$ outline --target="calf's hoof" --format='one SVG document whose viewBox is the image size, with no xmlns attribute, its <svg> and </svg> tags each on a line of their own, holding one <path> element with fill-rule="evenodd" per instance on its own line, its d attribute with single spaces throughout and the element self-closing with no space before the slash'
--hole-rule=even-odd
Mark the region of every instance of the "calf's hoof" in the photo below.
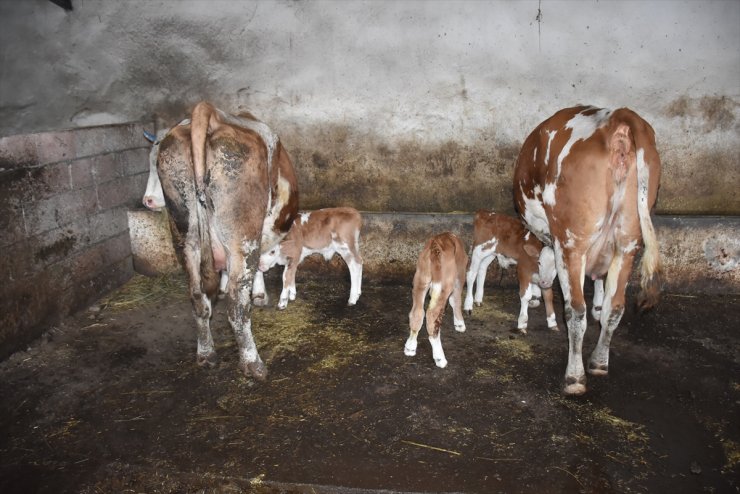
<svg viewBox="0 0 740 494">
<path fill-rule="evenodd" d="M 407 356 L 412 357 L 416 355 L 416 349 L 412 349 L 408 347 L 404 347 L 404 354 Z"/>
<path fill-rule="evenodd" d="M 242 362 L 240 365 L 241 370 L 245 376 L 249 377 L 253 377 L 259 381 L 265 381 L 268 373 L 267 368 L 262 361 L 258 361 L 254 362 Z"/>
<path fill-rule="evenodd" d="M 444 368 L 446 367 L 448 362 L 447 362 L 446 358 L 442 358 L 438 359 L 434 359 L 435 361 L 435 365 L 440 368 Z"/>
<path fill-rule="evenodd" d="M 587 372 L 592 375 L 597 376 L 604 376 L 608 375 L 608 364 L 603 364 L 589 363 L 589 366 Z"/>
<path fill-rule="evenodd" d="M 218 360 L 217 357 L 216 352 L 211 352 L 207 354 L 197 354 L 196 361 L 197 365 L 201 367 L 214 368 L 217 364 Z"/>
<path fill-rule="evenodd" d="M 568 376 L 565 380 L 565 386 L 563 391 L 565 395 L 570 396 L 578 396 L 583 395 L 586 391 L 586 380 L 585 376 L 578 378 L 572 376 Z"/>
<path fill-rule="evenodd" d="M 279 310 L 285 310 L 287 307 L 288 303 L 287 301 L 283 302 L 281 301 L 282 302 L 278 303 L 277 308 Z"/>
<path fill-rule="evenodd" d="M 267 295 L 265 294 L 261 294 L 259 295 L 255 295 L 253 298 L 253 304 L 254 306 L 263 307 L 267 306 L 269 303 L 269 299 Z"/>
<path fill-rule="evenodd" d="M 540 300 L 534 298 L 529 300 L 528 305 L 529 308 L 536 308 L 540 306 Z"/>
<path fill-rule="evenodd" d="M 472 315 L 472 308 L 470 309 L 464 309 L 464 314 L 468 316 Z"/>
<path fill-rule="evenodd" d="M 518 327 L 517 332 L 523 335 L 526 335 L 527 333 L 527 328 L 525 327 L 521 328 L 519 328 Z"/>
<path fill-rule="evenodd" d="M 555 332 L 559 332 L 560 330 L 558 326 L 556 325 L 552 326 L 550 326 L 547 328 L 551 331 Z"/>
<path fill-rule="evenodd" d="M 464 332 L 466 331 L 466 327 L 464 323 L 460 323 L 462 324 L 456 324 L 454 325 L 454 329 L 458 332 Z"/>
</svg>

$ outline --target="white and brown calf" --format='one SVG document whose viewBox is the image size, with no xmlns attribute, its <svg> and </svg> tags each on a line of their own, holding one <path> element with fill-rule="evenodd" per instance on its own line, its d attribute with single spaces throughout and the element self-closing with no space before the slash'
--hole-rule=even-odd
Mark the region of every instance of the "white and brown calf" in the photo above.
<svg viewBox="0 0 740 494">
<path fill-rule="evenodd" d="M 466 330 L 461 307 L 463 285 L 465 281 L 465 271 L 468 261 L 465 246 L 459 238 L 452 233 L 446 232 L 430 238 L 420 253 L 414 278 L 412 295 L 413 303 L 409 316 L 410 333 L 404 347 L 405 356 L 415 356 L 417 347 L 417 337 L 424 320 L 424 304 L 427 292 L 430 291 L 430 299 L 426 312 L 427 331 L 432 348 L 435 364 L 442 369 L 448 364 L 441 343 L 441 324 L 448 299 L 453 311 L 454 329 L 462 333 Z"/>
<path fill-rule="evenodd" d="M 592 314 L 600 320 L 601 334 L 588 362 L 588 371 L 593 375 L 604 375 L 608 372 L 610 340 L 625 310 L 625 291 L 638 250 L 645 244 L 640 266 L 642 291 L 638 297 L 639 305 L 647 309 L 659 300 L 661 271 L 658 243 L 649 214 L 656 201 L 661 171 L 661 164 L 652 127 L 636 113 L 625 108 L 614 111 L 587 106 L 579 106 L 559 111 L 536 127 L 524 142 L 515 166 L 513 186 L 517 210 L 529 229 L 554 251 L 557 273 L 563 293 L 570 348 L 563 391 L 570 396 L 586 392 L 586 378 L 582 354 L 582 344 L 587 325 L 583 283 L 586 276 L 595 280 L 595 302 Z"/>
<path fill-rule="evenodd" d="M 351 286 L 348 305 L 355 305 L 361 293 L 362 273 L 363 263 L 359 249 L 362 220 L 360 213 L 353 208 L 348 207 L 328 208 L 302 213 L 295 219 L 286 237 L 270 250 L 261 254 L 259 268 L 263 273 L 278 263 L 285 266 L 282 278 L 283 285 L 277 309 L 286 309 L 289 300 L 295 300 L 296 296 L 295 277 L 298 266 L 307 256 L 317 253 L 322 255 L 328 262 L 335 253 L 340 255 L 347 265 L 350 274 Z"/>
<path fill-rule="evenodd" d="M 521 305 L 517 325 L 519 331 L 526 334 L 528 319 L 528 307 L 539 307 L 539 296 L 543 295 L 546 309 L 548 329 L 558 330 L 553 304 L 552 284 L 556 274 L 553 252 L 548 248 L 543 248 L 542 242 L 529 232 L 518 219 L 486 210 L 480 210 L 475 213 L 474 224 L 473 246 L 467 277 L 467 293 L 464 304 L 464 309 L 469 315 L 472 311 L 474 300 L 476 305 L 481 306 L 487 269 L 493 260 L 497 260 L 500 266 L 504 269 L 512 265 L 516 265 Z M 473 294 L 475 284 L 475 299 Z"/>
</svg>

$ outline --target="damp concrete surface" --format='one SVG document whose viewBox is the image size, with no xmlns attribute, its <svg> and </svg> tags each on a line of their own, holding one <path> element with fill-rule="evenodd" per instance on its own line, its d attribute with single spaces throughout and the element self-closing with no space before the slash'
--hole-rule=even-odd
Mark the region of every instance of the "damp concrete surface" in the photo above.
<svg viewBox="0 0 740 494">
<path fill-rule="evenodd" d="M 127 304 L 117 302 L 140 276 L 94 306 L 49 328 L 43 338 L 0 364 L 0 487 L 1 493 L 214 492 L 297 493 L 454 492 L 477 493 L 575 493 L 738 492 L 740 455 L 740 408 L 739 295 L 711 296 L 665 293 L 656 310 L 640 315 L 630 304 L 612 341 L 609 376 L 589 376 L 587 395 L 573 399 L 561 393 L 568 346 L 560 293 L 555 294 L 560 332 L 548 331 L 543 307 L 530 309 L 529 333 L 515 333 L 519 302 L 515 288 L 497 286 L 498 275 L 491 274 L 483 305 L 466 318 L 467 332 L 454 332 L 450 307 L 445 314 L 442 339 L 449 365 L 444 370 L 435 367 L 423 328 L 416 357 L 403 355 L 411 303 L 411 280 L 383 281 L 366 276 L 358 305 L 348 308 L 349 278 L 346 269 L 320 273 L 298 272 L 298 298 L 284 311 L 275 310 L 280 274 L 273 269 L 266 278 L 272 306 L 253 310 L 253 332 L 270 374 L 265 382 L 257 382 L 238 373 L 236 345 L 221 303 L 211 321 L 220 363 L 211 369 L 197 367 L 195 326 L 182 277 L 152 281 Z M 598 338 L 598 324 L 589 318 L 583 353 L 587 356 Z"/>
</svg>

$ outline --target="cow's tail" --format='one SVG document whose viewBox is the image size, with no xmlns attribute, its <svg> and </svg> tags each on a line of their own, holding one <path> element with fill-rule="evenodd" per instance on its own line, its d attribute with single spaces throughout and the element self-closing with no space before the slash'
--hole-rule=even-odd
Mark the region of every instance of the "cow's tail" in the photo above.
<svg viewBox="0 0 740 494">
<path fill-rule="evenodd" d="M 204 180 L 206 169 L 206 142 L 208 134 L 212 132 L 218 127 L 219 123 L 217 115 L 217 110 L 210 104 L 206 102 L 199 102 L 192 111 L 191 120 L 191 141 L 194 177 L 197 198 L 201 203 L 205 203 L 205 189 Z"/>
<path fill-rule="evenodd" d="M 651 181 L 659 181 L 660 166 L 659 157 L 656 150 L 653 130 L 645 121 L 635 115 L 631 127 L 635 142 L 636 150 L 637 182 L 637 206 L 644 247 L 644 251 L 640 262 L 641 288 L 637 301 L 639 308 L 643 310 L 649 309 L 658 303 L 662 284 L 662 269 L 658 241 L 650 215 L 651 206 L 649 197 Z M 658 176 L 651 176 L 651 167 Z"/>
<path fill-rule="evenodd" d="M 216 109 L 207 102 L 199 102 L 193 110 L 191 117 L 191 148 L 196 198 L 196 207 L 201 245 L 210 245 L 209 216 L 206 204 L 205 187 L 204 180 L 206 168 L 206 141 L 208 136 L 218 124 L 216 117 Z"/>
</svg>

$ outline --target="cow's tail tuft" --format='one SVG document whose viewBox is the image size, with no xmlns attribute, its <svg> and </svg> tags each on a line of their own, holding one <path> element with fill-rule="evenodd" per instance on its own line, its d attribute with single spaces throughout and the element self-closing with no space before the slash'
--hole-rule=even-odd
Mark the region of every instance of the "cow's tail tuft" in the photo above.
<svg viewBox="0 0 740 494">
<path fill-rule="evenodd" d="M 640 264 L 641 288 L 637 300 L 637 304 L 641 311 L 649 309 L 658 303 L 662 286 L 662 268 L 657 237 L 650 216 L 649 192 L 650 170 L 645 158 L 645 150 L 644 143 L 636 142 L 637 148 L 637 173 L 638 179 L 637 204 L 641 230 L 644 244 L 644 250 Z M 636 139 L 641 133 L 636 133 Z"/>
</svg>

